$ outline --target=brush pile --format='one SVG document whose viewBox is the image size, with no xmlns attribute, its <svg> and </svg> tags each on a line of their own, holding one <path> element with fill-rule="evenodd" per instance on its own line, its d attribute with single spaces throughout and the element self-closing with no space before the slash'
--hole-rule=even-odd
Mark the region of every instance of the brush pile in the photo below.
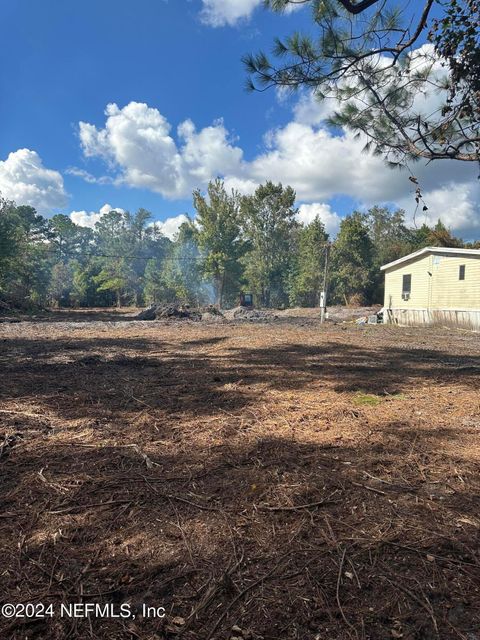
<svg viewBox="0 0 480 640">
<path fill-rule="evenodd" d="M 188 305 L 171 304 L 163 305 L 153 305 L 134 316 L 134 320 L 143 320 L 147 321 L 160 320 L 183 320 L 213 322 L 221 322 L 226 320 L 233 321 L 262 322 L 266 322 L 274 320 L 279 317 L 270 310 L 256 309 L 240 306 L 222 312 L 212 304 L 205 307 L 192 308 Z"/>
<path fill-rule="evenodd" d="M 147 321 L 160 320 L 174 320 L 207 321 L 211 320 L 216 321 L 223 319 L 223 314 L 217 308 L 212 305 L 206 307 L 192 308 L 188 305 L 168 304 L 170 305 L 152 305 L 135 316 L 134 320 L 143 320 Z"/>
<path fill-rule="evenodd" d="M 239 306 L 224 312 L 225 318 L 229 320 L 241 321 L 260 322 L 270 321 L 279 317 L 270 310 L 260 309 L 254 309 L 242 306 Z"/>
</svg>

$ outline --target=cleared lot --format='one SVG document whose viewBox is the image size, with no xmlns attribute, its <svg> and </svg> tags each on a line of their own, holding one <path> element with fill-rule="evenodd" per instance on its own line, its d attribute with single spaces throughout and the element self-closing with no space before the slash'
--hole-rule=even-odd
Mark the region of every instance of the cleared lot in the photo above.
<svg viewBox="0 0 480 640">
<path fill-rule="evenodd" d="M 290 318 L 264 324 L 151 323 L 95 321 L 85 314 L 82 322 L 46 322 L 0 325 L 0 397 L 2 509 L 0 515 L 1 591 L 3 602 L 51 604 L 89 602 L 166 607 L 166 619 L 84 619 L 55 616 L 33 620 L 0 618 L 1 638 L 183 638 L 187 640 L 236 637 L 274 639 L 381 639 L 480 638 L 480 393 L 480 347 L 478 334 L 382 326 L 321 325 L 313 318 Z"/>
</svg>

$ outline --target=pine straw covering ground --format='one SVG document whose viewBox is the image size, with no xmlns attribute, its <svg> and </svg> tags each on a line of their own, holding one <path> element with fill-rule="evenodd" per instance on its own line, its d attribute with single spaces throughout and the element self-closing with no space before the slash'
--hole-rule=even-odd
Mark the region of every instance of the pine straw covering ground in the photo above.
<svg viewBox="0 0 480 640">
<path fill-rule="evenodd" d="M 479 392 L 480 350 L 478 335 L 456 331 L 369 326 L 320 326 L 316 320 L 292 318 L 261 325 L 136 322 L 26 323 L 0 326 L 0 397 L 2 509 L 0 513 L 0 597 L 2 602 L 54 604 L 56 615 L 43 619 L 0 619 L 0 638 L 90 639 L 317 639 L 480 639 L 480 484 L 479 475 L 480 399 Z M 57 613 L 60 603 L 130 603 L 136 619 L 63 618 Z M 141 618 L 141 604 L 166 607 L 166 619 Z"/>
</svg>

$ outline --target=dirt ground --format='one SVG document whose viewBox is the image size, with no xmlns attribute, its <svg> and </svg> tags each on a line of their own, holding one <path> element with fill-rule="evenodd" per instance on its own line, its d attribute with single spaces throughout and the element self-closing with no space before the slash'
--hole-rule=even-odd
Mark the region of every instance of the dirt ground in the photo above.
<svg viewBox="0 0 480 640">
<path fill-rule="evenodd" d="M 440 329 L 320 324 L 313 313 L 262 324 L 239 323 L 137 322 L 110 314 L 53 314 L 50 320 L 0 325 L 0 467 L 2 494 L 0 517 L 0 603 L 54 605 L 46 618 L 0 618 L 0 638 L 188 640 L 238 639 L 291 640 L 480 639 L 480 339 L 478 334 Z M 60 616 L 60 604 L 109 603 L 115 612 L 128 603 L 133 616 L 126 618 Z M 167 610 L 164 618 L 143 616 L 142 604 Z"/>
</svg>

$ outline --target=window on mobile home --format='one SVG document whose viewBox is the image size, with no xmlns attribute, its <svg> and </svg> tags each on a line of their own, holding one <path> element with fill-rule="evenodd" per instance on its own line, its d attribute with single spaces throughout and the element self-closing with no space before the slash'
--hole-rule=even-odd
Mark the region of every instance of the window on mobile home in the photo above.
<svg viewBox="0 0 480 640">
<path fill-rule="evenodd" d="M 405 274 L 404 276 L 403 274 L 402 289 L 402 293 L 403 295 L 412 293 L 411 292 L 411 286 L 412 278 L 411 274 Z"/>
</svg>

